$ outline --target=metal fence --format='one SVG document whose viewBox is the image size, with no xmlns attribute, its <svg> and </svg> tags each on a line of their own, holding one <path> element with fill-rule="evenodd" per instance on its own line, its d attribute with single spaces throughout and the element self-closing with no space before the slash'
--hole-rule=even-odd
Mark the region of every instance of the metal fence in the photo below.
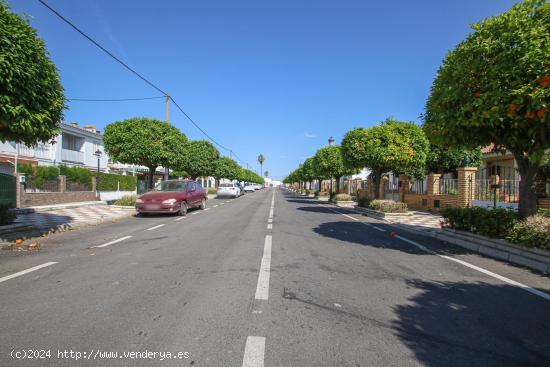
<svg viewBox="0 0 550 367">
<path fill-rule="evenodd" d="M 458 193 L 458 179 L 448 178 L 444 178 L 446 179 L 440 179 L 439 182 L 439 193 L 442 195 L 457 195 Z"/>
<path fill-rule="evenodd" d="M 496 167 L 487 168 L 479 170 L 476 174 L 475 182 L 471 182 L 469 183 L 475 185 L 475 200 L 483 201 L 515 203 L 519 201 L 519 187 L 520 177 L 515 168 L 511 167 L 504 167 L 494 166 Z"/>
<path fill-rule="evenodd" d="M 409 188 L 409 192 L 414 194 L 421 195 L 422 195 L 427 193 L 427 185 L 426 178 L 423 180 L 414 180 L 414 179 L 409 182 L 410 187 Z"/>
<path fill-rule="evenodd" d="M 24 190 L 26 193 L 49 192 L 60 192 L 60 186 L 58 180 L 44 180 L 37 183 L 37 182 L 30 180 L 24 183 Z"/>
</svg>

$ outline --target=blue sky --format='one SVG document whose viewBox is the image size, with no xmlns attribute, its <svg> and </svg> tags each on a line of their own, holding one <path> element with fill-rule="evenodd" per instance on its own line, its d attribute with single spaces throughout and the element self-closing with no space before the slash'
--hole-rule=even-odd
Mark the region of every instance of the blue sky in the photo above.
<svg viewBox="0 0 550 367">
<path fill-rule="evenodd" d="M 267 156 L 264 166 L 274 178 L 281 178 L 327 142 L 329 135 L 339 142 L 346 131 L 359 126 L 373 126 L 389 116 L 402 120 L 419 122 L 431 83 L 444 55 L 469 33 L 469 24 L 504 11 L 517 1 L 503 0 L 302 1 L 292 0 L 262 1 L 194 1 L 82 0 L 76 1 L 48 0 L 49 4 L 119 57 L 173 96 L 192 118 L 220 143 L 231 148 L 254 169 L 260 169 L 255 159 L 260 152 Z M 15 13 L 26 13 L 32 17 L 31 22 L 45 42 L 60 73 L 68 98 L 127 98 L 156 96 L 160 94 L 128 72 L 57 18 L 35 0 L 8 0 Z M 101 130 L 111 122 L 137 116 L 146 116 L 164 119 L 164 100 L 115 103 L 70 102 L 65 114 L 67 123 L 94 124 Z M 203 139 L 203 135 L 171 105 L 171 121 L 191 139 Z"/>
</svg>

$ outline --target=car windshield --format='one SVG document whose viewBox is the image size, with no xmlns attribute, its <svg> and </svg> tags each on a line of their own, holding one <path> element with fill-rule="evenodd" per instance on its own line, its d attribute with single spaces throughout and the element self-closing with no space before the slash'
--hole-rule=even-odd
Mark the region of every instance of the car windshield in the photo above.
<svg viewBox="0 0 550 367">
<path fill-rule="evenodd" d="M 162 182 L 155 187 L 154 191 L 183 191 L 184 187 L 185 187 L 183 182 L 172 182 L 168 181 L 166 182 Z"/>
</svg>

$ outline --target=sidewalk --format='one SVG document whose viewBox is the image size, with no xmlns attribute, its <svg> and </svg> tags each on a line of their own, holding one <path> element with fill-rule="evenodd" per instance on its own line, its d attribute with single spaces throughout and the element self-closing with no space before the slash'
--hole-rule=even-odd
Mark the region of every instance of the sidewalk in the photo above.
<svg viewBox="0 0 550 367">
<path fill-rule="evenodd" d="M 412 216 L 388 219 L 387 221 L 393 224 L 402 224 L 414 227 L 418 230 L 424 231 L 428 231 L 432 232 L 435 230 L 441 231 L 441 223 L 443 222 L 443 218 L 440 214 L 436 213 L 432 213 L 419 211 L 409 211 L 412 215 Z"/>
<path fill-rule="evenodd" d="M 32 213 L 18 215 L 15 223 L 33 224 L 37 228 L 42 231 L 46 230 L 49 231 L 64 230 L 78 227 L 86 225 L 93 225 L 112 220 L 127 217 L 132 215 L 136 212 L 133 207 L 129 208 L 113 207 L 106 205 L 89 206 L 69 207 L 58 209 L 53 208 L 47 211 L 39 211 Z"/>
</svg>

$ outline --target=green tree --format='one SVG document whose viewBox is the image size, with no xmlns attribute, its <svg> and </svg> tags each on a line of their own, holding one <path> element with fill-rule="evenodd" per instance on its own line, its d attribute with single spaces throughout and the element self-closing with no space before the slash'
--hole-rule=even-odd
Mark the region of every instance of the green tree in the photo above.
<svg viewBox="0 0 550 367">
<path fill-rule="evenodd" d="M 426 163 L 428 172 L 439 173 L 455 172 L 458 167 L 479 167 L 482 162 L 482 154 L 479 148 L 472 149 L 454 148 L 445 148 L 431 143 Z"/>
<path fill-rule="evenodd" d="M 315 173 L 316 171 L 328 178 L 334 178 L 336 181 L 336 193 L 339 193 L 340 185 L 340 178 L 345 175 L 353 174 L 358 171 L 353 167 L 344 165 L 341 146 L 333 145 L 319 149 L 313 157 L 312 163 L 315 168 L 311 173 L 312 176 L 316 176 Z M 331 195 L 332 193 L 332 183 L 331 181 Z"/>
<path fill-rule="evenodd" d="M 396 174 L 405 174 L 415 177 L 421 177 L 425 174 L 427 157 L 429 152 L 429 142 L 421 127 L 411 122 L 401 122 L 392 119 L 388 119 L 381 124 L 368 129 L 357 128 L 346 133 L 342 143 L 342 153 L 346 166 L 360 168 L 366 167 L 371 168 L 375 191 L 375 197 L 379 198 L 380 185 L 382 176 L 390 171 Z"/>
<path fill-rule="evenodd" d="M 214 171 L 212 175 L 216 180 L 216 188 L 219 184 L 219 181 L 223 178 L 230 180 L 234 180 L 238 178 L 240 169 L 239 165 L 235 161 L 230 158 L 226 157 L 221 157 L 215 161 Z"/>
<path fill-rule="evenodd" d="M 119 121 L 109 124 L 105 129 L 103 139 L 105 149 L 111 159 L 114 161 L 126 164 L 142 165 L 148 167 L 149 171 L 148 184 L 148 188 L 153 188 L 153 175 L 157 167 L 162 166 L 166 166 L 175 167 L 181 156 L 185 154 L 185 148 L 187 140 L 186 136 L 175 127 L 159 120 L 147 118 L 131 118 L 123 121 Z"/>
<path fill-rule="evenodd" d="M 447 54 L 434 80 L 430 96 L 427 101 L 425 116 L 425 128 L 432 141 L 443 145 L 476 147 L 494 143 L 497 149 L 510 151 L 515 157 L 521 177 L 519 191 L 520 195 L 519 214 L 524 217 L 534 214 L 536 209 L 535 183 L 539 169 L 544 159 L 546 149 L 550 148 L 550 114 L 548 110 L 550 97 L 550 2 L 543 0 L 524 0 L 502 14 L 482 21 L 472 26 L 474 31 L 451 52 Z"/>
<path fill-rule="evenodd" d="M 260 167 L 260 172 L 264 171 L 263 170 L 263 164 L 265 161 L 265 156 L 264 158 L 263 154 L 259 154 L 258 159 L 257 157 L 257 161 L 260 163 L 261 169 Z"/>
<path fill-rule="evenodd" d="M 269 176 L 269 172 L 267 169 L 264 173 L 264 177 L 268 177 Z"/>
<path fill-rule="evenodd" d="M 175 167 L 188 173 L 192 179 L 195 179 L 201 177 L 213 176 L 216 163 L 220 156 L 219 152 L 213 145 L 213 144 L 205 140 L 194 140 L 188 142 L 185 147 L 185 154 L 180 157 L 176 166 Z"/>
<path fill-rule="evenodd" d="M 36 31 L 29 25 L 29 21 L 11 12 L 6 3 L 0 0 L 0 140 L 4 142 L 9 140 L 31 145 L 41 142 L 51 141 L 58 132 L 59 125 L 62 119 L 66 101 L 61 83 L 56 69 L 50 58 L 44 43 L 37 35 Z"/>
<path fill-rule="evenodd" d="M 309 183 L 309 187 L 311 188 L 311 182 L 315 179 L 316 179 L 314 168 L 314 162 L 313 157 L 310 157 L 305 160 L 303 164 L 300 165 L 300 175 L 304 183 Z"/>
</svg>

